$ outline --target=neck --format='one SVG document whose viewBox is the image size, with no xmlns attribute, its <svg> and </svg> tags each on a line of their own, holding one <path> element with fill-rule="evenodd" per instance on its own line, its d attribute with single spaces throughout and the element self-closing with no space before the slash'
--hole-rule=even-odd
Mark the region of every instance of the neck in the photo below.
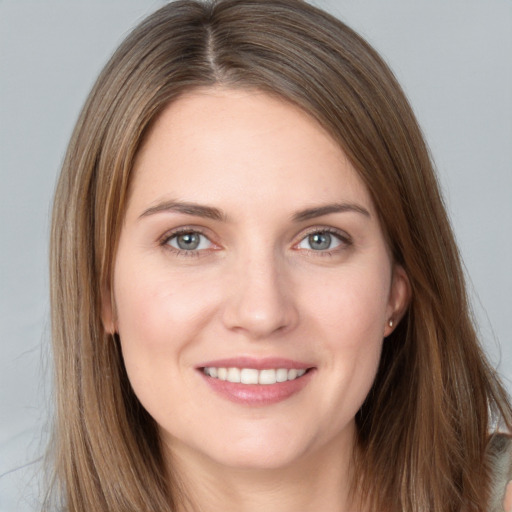
<svg viewBox="0 0 512 512">
<path fill-rule="evenodd" d="M 181 502 L 176 512 L 254 512 L 263 510 L 267 512 L 316 512 L 320 510 L 342 512 L 354 512 L 355 509 L 350 497 L 350 490 L 352 479 L 352 444 L 348 445 L 335 442 L 314 453 L 308 453 L 284 467 L 263 469 L 226 467 L 195 453 L 190 448 L 182 446 L 173 446 L 172 455 L 171 474 L 179 474 Z"/>
</svg>

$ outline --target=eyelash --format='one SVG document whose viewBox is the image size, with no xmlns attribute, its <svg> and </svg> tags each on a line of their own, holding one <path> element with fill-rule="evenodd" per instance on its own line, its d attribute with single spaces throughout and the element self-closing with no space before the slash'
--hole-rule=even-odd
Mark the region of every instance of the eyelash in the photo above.
<svg viewBox="0 0 512 512">
<path fill-rule="evenodd" d="M 330 250 L 325 250 L 303 249 L 309 253 L 313 253 L 316 256 L 331 257 L 351 246 L 353 242 L 350 236 L 345 232 L 329 227 L 314 227 L 302 235 L 299 241 L 293 246 L 296 247 L 308 237 L 314 234 L 325 233 L 332 235 L 338 239 L 340 246 Z M 197 234 L 206 237 L 213 245 L 213 243 L 202 229 L 195 227 L 181 227 L 165 234 L 159 241 L 159 245 L 177 256 L 192 257 L 202 257 L 205 250 L 190 250 L 178 249 L 169 245 L 170 240 L 185 234 Z"/>
<path fill-rule="evenodd" d="M 188 250 L 178 249 L 169 245 L 169 243 L 172 239 L 177 237 L 181 235 L 190 234 L 197 234 L 203 236 L 209 240 L 213 244 L 210 239 L 200 228 L 194 227 L 181 227 L 165 234 L 159 241 L 159 245 L 165 249 L 171 251 L 174 255 L 178 256 L 191 257 L 199 257 L 203 256 L 203 250 Z"/>
<path fill-rule="evenodd" d="M 308 253 L 312 253 L 316 256 L 327 257 L 331 257 L 345 250 L 353 244 L 351 237 L 345 232 L 329 227 L 314 227 L 308 231 L 303 235 L 298 243 L 293 246 L 296 247 L 308 237 L 315 234 L 319 234 L 319 233 L 332 235 L 337 238 L 341 245 L 330 250 L 323 250 L 305 249 Z"/>
</svg>

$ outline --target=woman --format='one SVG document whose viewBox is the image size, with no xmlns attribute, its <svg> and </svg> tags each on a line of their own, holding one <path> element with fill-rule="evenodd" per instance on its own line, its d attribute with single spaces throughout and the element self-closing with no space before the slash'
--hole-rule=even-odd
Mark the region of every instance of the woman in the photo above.
<svg viewBox="0 0 512 512">
<path fill-rule="evenodd" d="M 491 498 L 501 507 L 510 464 L 506 437 L 489 437 L 497 422 L 510 432 L 512 413 L 508 397 L 481 350 L 470 317 L 459 258 L 423 138 L 409 106 L 392 73 L 369 45 L 343 24 L 315 8 L 296 0 L 228 0 L 206 4 L 182 0 L 168 5 L 144 21 L 120 47 L 98 79 L 74 131 L 56 193 L 52 237 L 52 305 L 58 415 L 55 438 L 56 476 L 66 510 L 274 510 L 435 511 L 488 510 Z M 490 465 L 493 461 L 501 467 L 500 479 Z"/>
</svg>

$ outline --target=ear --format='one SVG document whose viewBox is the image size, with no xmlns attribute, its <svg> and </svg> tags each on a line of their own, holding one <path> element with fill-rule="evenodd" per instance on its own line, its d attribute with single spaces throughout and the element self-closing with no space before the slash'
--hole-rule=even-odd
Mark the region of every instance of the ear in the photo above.
<svg viewBox="0 0 512 512">
<path fill-rule="evenodd" d="M 103 327 L 107 333 L 112 335 L 117 332 L 117 326 L 115 310 L 114 298 L 109 285 L 103 284 L 101 291 L 101 318 Z"/>
<path fill-rule="evenodd" d="M 392 280 L 390 290 L 387 312 L 386 324 L 384 330 L 384 337 L 388 336 L 393 331 L 405 314 L 410 303 L 412 293 L 409 279 L 405 270 L 401 265 L 395 264 L 393 270 Z"/>
</svg>

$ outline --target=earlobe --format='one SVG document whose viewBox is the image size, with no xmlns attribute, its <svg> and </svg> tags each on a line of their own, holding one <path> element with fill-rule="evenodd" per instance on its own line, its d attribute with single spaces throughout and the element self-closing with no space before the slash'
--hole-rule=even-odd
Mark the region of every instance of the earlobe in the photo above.
<svg viewBox="0 0 512 512">
<path fill-rule="evenodd" d="M 394 265 L 392 280 L 390 291 L 388 306 L 388 314 L 384 334 L 385 337 L 389 335 L 398 324 L 406 312 L 410 302 L 412 293 L 409 279 L 405 270 L 401 265 Z"/>
</svg>

